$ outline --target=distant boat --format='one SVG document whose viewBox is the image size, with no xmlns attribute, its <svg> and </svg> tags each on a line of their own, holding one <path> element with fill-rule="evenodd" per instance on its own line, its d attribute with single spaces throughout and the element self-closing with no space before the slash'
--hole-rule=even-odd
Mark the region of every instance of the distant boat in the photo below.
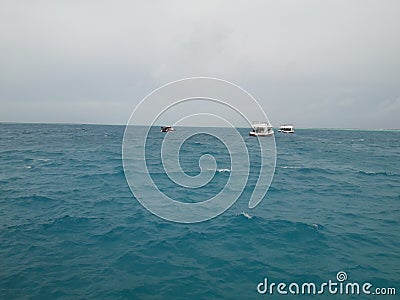
<svg viewBox="0 0 400 300">
<path fill-rule="evenodd" d="M 294 133 L 294 127 L 293 125 L 285 124 L 286 125 L 281 125 L 278 131 L 278 132 L 287 133 Z"/>
<path fill-rule="evenodd" d="M 252 127 L 253 129 L 249 133 L 250 136 L 272 136 L 274 133 L 272 125 L 268 122 L 263 122 L 255 121 L 257 122 L 253 122 Z"/>
<path fill-rule="evenodd" d="M 162 127 L 161 128 L 161 132 L 168 132 L 175 131 L 173 127 L 171 126 L 164 126 Z"/>
</svg>

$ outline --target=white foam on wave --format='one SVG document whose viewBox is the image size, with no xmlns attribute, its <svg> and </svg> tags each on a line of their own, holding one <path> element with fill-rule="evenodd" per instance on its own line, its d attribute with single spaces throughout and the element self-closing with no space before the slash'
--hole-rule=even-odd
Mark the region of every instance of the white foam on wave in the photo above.
<svg viewBox="0 0 400 300">
<path fill-rule="evenodd" d="M 369 175 L 374 175 L 378 174 L 378 173 L 374 171 L 362 170 L 358 170 L 358 173 Z"/>
<path fill-rule="evenodd" d="M 226 169 L 217 169 L 217 172 L 221 172 L 219 173 L 224 172 L 232 172 L 230 171 L 232 170 L 228 169 L 224 168 Z"/>
<path fill-rule="evenodd" d="M 47 162 L 51 160 L 52 159 L 44 158 L 40 158 L 36 160 L 39 160 L 37 161 Z"/>
<path fill-rule="evenodd" d="M 358 172 L 362 174 L 369 175 L 380 175 L 393 176 L 397 176 L 398 174 L 390 172 L 384 171 L 369 171 L 359 170 Z"/>
<path fill-rule="evenodd" d="M 237 216 L 241 216 L 241 215 L 248 219 L 252 219 L 254 217 L 249 214 L 243 211 L 241 213 L 237 214 Z"/>
</svg>

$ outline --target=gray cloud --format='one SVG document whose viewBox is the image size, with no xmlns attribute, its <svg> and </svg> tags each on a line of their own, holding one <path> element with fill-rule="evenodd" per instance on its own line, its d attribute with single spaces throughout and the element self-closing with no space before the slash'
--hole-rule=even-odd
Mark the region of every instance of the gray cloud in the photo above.
<svg viewBox="0 0 400 300">
<path fill-rule="evenodd" d="M 400 128 L 400 56 L 400 20 L 398 16 L 400 1 L 339 1 L 1 1 L 0 6 L 0 121 L 45 122 L 116 123 L 125 124 L 134 106 L 149 92 L 166 82 L 190 76 L 210 76 L 230 80 L 246 89 L 258 99 L 275 125 L 290 121 L 301 127 L 333 127 Z"/>
</svg>

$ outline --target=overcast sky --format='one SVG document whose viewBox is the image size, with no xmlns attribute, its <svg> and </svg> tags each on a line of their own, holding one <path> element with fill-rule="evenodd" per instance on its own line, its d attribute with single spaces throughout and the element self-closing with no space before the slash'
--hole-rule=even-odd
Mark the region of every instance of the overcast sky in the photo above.
<svg viewBox="0 0 400 300">
<path fill-rule="evenodd" d="M 288 1 L 86 1 L 10 1 L 0 0 L 0 122 L 57 122 L 126 124 L 135 105 L 152 90 L 170 81 L 193 76 L 205 76 L 216 77 L 231 81 L 247 90 L 259 101 L 274 125 L 290 122 L 299 127 L 385 128 L 400 128 L 400 1 L 379 0 L 309 1 L 298 0 Z"/>
</svg>

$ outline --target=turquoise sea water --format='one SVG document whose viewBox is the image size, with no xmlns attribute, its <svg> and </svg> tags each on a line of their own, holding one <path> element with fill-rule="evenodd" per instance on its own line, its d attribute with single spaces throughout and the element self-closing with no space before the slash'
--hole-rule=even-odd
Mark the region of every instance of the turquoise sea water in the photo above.
<svg viewBox="0 0 400 300">
<path fill-rule="evenodd" d="M 268 194 L 258 207 L 250 210 L 247 205 L 251 182 L 234 206 L 217 218 L 197 224 L 178 224 L 165 221 L 148 212 L 133 196 L 125 179 L 121 156 L 121 148 L 124 126 L 17 124 L 0 124 L 0 299 L 232 299 L 291 298 L 291 295 L 259 295 L 256 285 L 267 277 L 269 281 L 290 283 L 314 282 L 318 284 L 336 279 L 338 271 L 345 271 L 350 282 L 370 282 L 375 287 L 394 287 L 400 293 L 400 131 L 298 130 L 292 135 L 276 133 L 277 162 L 275 175 Z M 190 153 L 211 153 L 218 158 L 218 171 L 212 185 L 199 193 L 187 193 L 182 201 L 194 202 L 203 200 L 204 195 L 219 190 L 229 177 L 229 156 L 218 142 L 200 136 L 188 142 L 182 150 L 185 172 L 197 172 L 198 160 Z M 167 193 L 174 193 L 174 187 L 169 186 L 158 161 L 159 141 L 164 137 L 157 130 L 153 138 L 154 146 L 149 148 L 155 154 L 148 157 L 151 172 Z M 345 295 L 330 295 L 326 293 L 302 298 L 344 299 Z M 371 299 L 379 296 L 354 295 L 353 299 Z M 243 137 L 247 136 L 247 130 L 242 130 Z M 382 299 L 395 299 L 389 295 Z"/>
</svg>

